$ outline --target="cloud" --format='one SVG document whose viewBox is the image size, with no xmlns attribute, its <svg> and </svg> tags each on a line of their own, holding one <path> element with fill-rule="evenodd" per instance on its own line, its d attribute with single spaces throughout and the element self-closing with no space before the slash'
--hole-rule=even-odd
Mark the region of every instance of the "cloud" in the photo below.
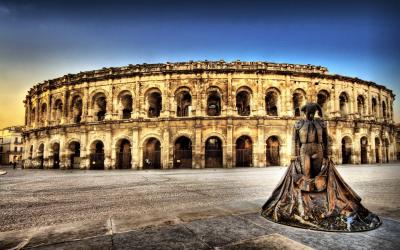
<svg viewBox="0 0 400 250">
<path fill-rule="evenodd" d="M 0 5 L 0 15 L 8 15 L 10 13 L 10 9 L 7 7 L 3 5 Z"/>
</svg>

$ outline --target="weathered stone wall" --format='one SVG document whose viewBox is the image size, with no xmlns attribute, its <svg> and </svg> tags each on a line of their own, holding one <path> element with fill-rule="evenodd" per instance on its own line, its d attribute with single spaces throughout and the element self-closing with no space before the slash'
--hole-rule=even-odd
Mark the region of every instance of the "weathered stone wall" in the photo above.
<svg viewBox="0 0 400 250">
<path fill-rule="evenodd" d="M 60 168 L 71 168 L 71 142 L 80 142 L 80 168 L 90 168 L 89 156 L 95 140 L 104 143 L 104 168 L 115 168 L 118 148 L 121 139 L 129 140 L 131 150 L 131 167 L 139 169 L 143 167 L 143 148 L 149 138 L 156 138 L 161 144 L 161 163 L 163 168 L 172 168 L 174 159 L 174 142 L 181 136 L 185 136 L 191 140 L 192 156 L 192 168 L 205 168 L 205 144 L 208 137 L 215 136 L 222 140 L 223 166 L 228 168 L 236 166 L 236 140 L 243 135 L 250 137 L 252 144 L 252 167 L 266 167 L 267 141 L 272 135 L 278 138 L 280 164 L 287 165 L 290 160 L 291 137 L 293 125 L 296 120 L 293 95 L 297 93 L 301 96 L 299 106 L 308 102 L 317 102 L 319 93 L 326 93 L 327 99 L 323 106 L 325 119 L 328 121 L 332 156 L 338 164 L 342 162 L 342 140 L 350 137 L 351 163 L 361 163 L 361 138 L 366 137 L 367 163 L 376 162 L 378 153 L 379 163 L 395 159 L 396 145 L 393 118 L 393 106 L 394 94 L 383 86 L 353 78 L 328 75 L 325 68 L 313 66 L 287 66 L 279 68 L 277 63 L 271 71 L 263 64 L 236 63 L 211 65 L 206 62 L 195 62 L 184 64 L 171 64 L 163 70 L 153 70 L 160 65 L 132 69 L 130 73 L 125 72 L 130 68 L 111 69 L 105 74 L 89 72 L 61 78 L 38 85 L 30 90 L 26 99 L 25 167 L 54 167 L 54 161 L 59 161 Z M 182 90 L 191 94 L 191 103 L 187 117 L 177 117 L 177 96 Z M 221 100 L 221 116 L 207 116 L 207 101 L 210 91 L 218 92 Z M 236 97 L 239 91 L 244 91 L 250 95 L 249 106 L 251 114 L 244 116 L 239 115 L 236 106 Z M 161 111 L 159 117 L 149 119 L 148 114 L 151 105 L 150 94 L 157 92 L 162 97 Z M 269 115 L 266 99 L 267 94 L 272 91 L 276 94 L 277 115 Z M 99 121 L 99 97 L 103 97 L 106 102 L 104 119 Z M 125 110 L 123 97 L 129 95 L 132 101 L 131 109 Z M 54 143 L 59 146 L 58 160 L 54 160 Z M 186 65 L 196 64 L 190 69 L 179 69 Z M 126 112 L 130 117 L 123 119 Z M 76 114 L 81 114 L 78 122 Z"/>
</svg>

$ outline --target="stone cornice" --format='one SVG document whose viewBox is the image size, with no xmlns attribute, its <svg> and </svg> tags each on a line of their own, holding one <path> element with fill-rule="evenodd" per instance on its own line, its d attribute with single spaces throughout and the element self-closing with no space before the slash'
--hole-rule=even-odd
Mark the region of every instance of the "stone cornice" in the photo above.
<svg viewBox="0 0 400 250">
<path fill-rule="evenodd" d="M 50 89 L 56 89 L 65 86 L 77 84 L 85 82 L 92 82 L 101 80 L 116 79 L 137 76 L 145 76 L 163 74 L 200 74 L 205 72 L 218 73 L 245 73 L 268 74 L 288 75 L 297 76 L 302 76 L 314 78 L 335 79 L 356 83 L 364 84 L 372 86 L 388 91 L 394 97 L 392 90 L 388 89 L 384 86 L 357 78 L 338 75 L 330 75 L 326 67 L 319 66 L 281 63 L 259 62 L 244 62 L 238 61 L 228 62 L 222 61 L 195 61 L 172 63 L 148 64 L 140 64 L 117 67 L 103 68 L 99 70 L 87 71 L 74 74 L 68 74 L 61 77 L 45 81 L 37 84 L 30 89 L 26 98 L 42 93 Z"/>
<path fill-rule="evenodd" d="M 95 122 L 85 122 L 76 124 L 76 123 L 67 124 L 50 126 L 45 126 L 36 128 L 24 129 L 24 135 L 25 135 L 42 131 L 48 132 L 53 129 L 64 129 L 80 127 L 109 125 L 118 124 L 150 123 L 160 123 L 174 121 L 197 120 L 242 120 L 240 121 L 247 120 L 268 120 L 266 121 L 278 120 L 295 122 L 299 118 L 288 116 L 281 116 L 277 117 L 273 116 L 248 116 L 250 117 L 237 116 L 199 117 L 196 116 L 192 117 L 175 117 L 153 118 L 138 118 L 123 120 L 110 120 Z M 352 119 L 348 119 L 339 117 L 341 118 L 323 118 L 329 123 L 335 124 L 340 123 L 350 123 L 367 124 L 377 126 L 384 126 L 390 128 L 396 128 L 395 124 L 385 121 L 379 122 L 374 120 Z"/>
</svg>

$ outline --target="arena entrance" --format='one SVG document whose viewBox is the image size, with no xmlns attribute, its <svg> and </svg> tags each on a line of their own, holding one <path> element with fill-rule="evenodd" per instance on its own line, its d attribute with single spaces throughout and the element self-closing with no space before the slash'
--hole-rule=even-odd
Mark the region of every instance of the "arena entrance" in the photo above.
<svg viewBox="0 0 400 250">
<path fill-rule="evenodd" d="M 360 141 L 361 148 L 360 150 L 361 160 L 361 164 L 368 164 L 368 141 L 367 137 L 362 137 Z"/>
<path fill-rule="evenodd" d="M 90 169 L 101 170 L 99 169 L 104 169 L 104 161 L 105 157 L 104 150 L 104 145 L 102 141 L 96 141 L 92 143 L 90 150 Z"/>
<path fill-rule="evenodd" d="M 351 164 L 352 148 L 352 143 L 351 139 L 347 136 L 342 139 L 342 164 Z"/>
<path fill-rule="evenodd" d="M 384 162 L 389 163 L 389 149 L 390 143 L 388 139 L 386 138 L 384 141 L 384 159 L 383 157 Z"/>
<path fill-rule="evenodd" d="M 38 149 L 38 155 L 37 159 L 38 157 L 39 167 L 41 169 L 43 169 L 44 165 L 44 144 L 40 144 L 40 145 Z"/>
<path fill-rule="evenodd" d="M 236 141 L 236 167 L 251 167 L 253 166 L 252 159 L 252 141 L 250 137 L 246 136 L 240 136 Z"/>
<path fill-rule="evenodd" d="M 131 154 L 131 145 L 130 141 L 126 139 L 122 139 L 117 143 L 116 162 L 116 168 L 119 169 L 129 169 L 132 167 L 131 162 L 132 159 Z"/>
<path fill-rule="evenodd" d="M 80 153 L 80 143 L 75 141 L 69 144 L 70 156 L 70 160 L 71 168 L 74 169 L 79 169 L 80 167 L 80 160 L 81 162 Z"/>
<path fill-rule="evenodd" d="M 60 145 L 59 143 L 55 143 L 52 145 L 53 159 L 53 168 L 55 169 L 59 169 L 60 167 Z"/>
<path fill-rule="evenodd" d="M 143 152 L 143 169 L 161 169 L 161 145 L 159 141 L 155 138 L 149 138 L 146 143 L 145 141 Z"/>
<path fill-rule="evenodd" d="M 180 136 L 176 141 L 174 147 L 174 152 L 173 167 L 176 168 L 192 168 L 192 149 L 191 140 L 184 136 Z"/>
<path fill-rule="evenodd" d="M 278 137 L 274 136 L 272 136 L 268 138 L 266 142 L 266 165 L 269 166 L 280 166 L 280 143 Z"/>
<path fill-rule="evenodd" d="M 376 163 L 380 163 L 380 142 L 379 138 L 375 138 L 375 155 Z"/>
<path fill-rule="evenodd" d="M 205 167 L 208 168 L 219 168 L 223 167 L 223 155 L 222 142 L 218 137 L 214 136 L 207 139 L 205 147 Z"/>
</svg>

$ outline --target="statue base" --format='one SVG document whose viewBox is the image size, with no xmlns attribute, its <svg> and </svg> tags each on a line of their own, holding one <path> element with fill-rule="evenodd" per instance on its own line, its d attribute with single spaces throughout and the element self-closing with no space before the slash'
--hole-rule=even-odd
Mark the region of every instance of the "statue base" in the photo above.
<svg viewBox="0 0 400 250">
<path fill-rule="evenodd" d="M 346 184 L 337 171 L 332 160 L 328 160 L 318 175 L 312 178 L 308 178 L 301 173 L 301 164 L 299 160 L 291 162 L 284 177 L 262 208 L 262 216 L 271 221 L 290 226 L 323 231 L 346 232 L 356 232 L 372 230 L 378 228 L 382 223 L 379 217 L 372 213 L 361 204 L 361 198 Z"/>
</svg>

